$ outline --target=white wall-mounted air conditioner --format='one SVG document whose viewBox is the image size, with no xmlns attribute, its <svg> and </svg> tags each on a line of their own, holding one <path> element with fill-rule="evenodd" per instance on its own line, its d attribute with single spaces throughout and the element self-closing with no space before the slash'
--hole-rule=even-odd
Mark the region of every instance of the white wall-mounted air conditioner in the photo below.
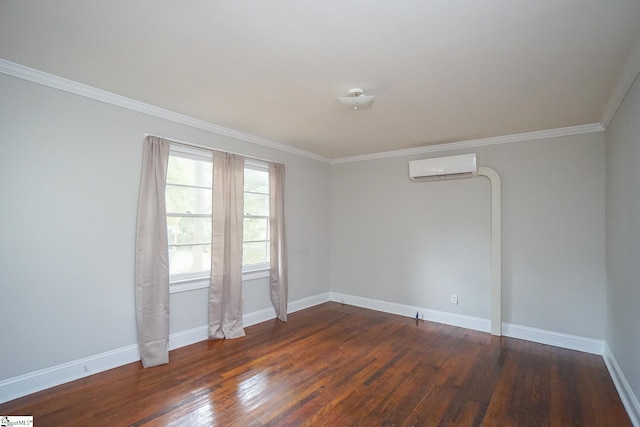
<svg viewBox="0 0 640 427">
<path fill-rule="evenodd" d="M 411 181 L 419 181 L 441 179 L 447 179 L 474 176 L 478 175 L 477 154 L 475 153 L 467 154 L 411 161 L 409 163 L 409 176 Z"/>
</svg>

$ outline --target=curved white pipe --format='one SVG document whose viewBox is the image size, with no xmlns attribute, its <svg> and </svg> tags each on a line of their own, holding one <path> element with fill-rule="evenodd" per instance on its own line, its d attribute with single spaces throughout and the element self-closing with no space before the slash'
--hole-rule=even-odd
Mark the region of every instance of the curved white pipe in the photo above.
<svg viewBox="0 0 640 427">
<path fill-rule="evenodd" d="M 482 166 L 478 168 L 478 175 L 483 176 L 489 179 L 491 188 L 491 293 L 491 309 L 490 307 L 491 334 L 501 336 L 502 334 L 502 312 L 501 297 L 502 291 L 501 260 L 502 256 L 501 243 L 501 179 L 498 173 L 492 168 Z"/>
</svg>

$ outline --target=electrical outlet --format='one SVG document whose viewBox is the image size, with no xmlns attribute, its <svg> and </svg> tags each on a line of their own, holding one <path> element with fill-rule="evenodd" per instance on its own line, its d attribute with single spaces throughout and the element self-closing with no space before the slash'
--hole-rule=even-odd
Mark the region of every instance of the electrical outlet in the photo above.
<svg viewBox="0 0 640 427">
<path fill-rule="evenodd" d="M 454 294 L 452 294 L 451 297 L 451 304 L 453 304 L 457 305 L 458 303 L 458 296 Z"/>
</svg>

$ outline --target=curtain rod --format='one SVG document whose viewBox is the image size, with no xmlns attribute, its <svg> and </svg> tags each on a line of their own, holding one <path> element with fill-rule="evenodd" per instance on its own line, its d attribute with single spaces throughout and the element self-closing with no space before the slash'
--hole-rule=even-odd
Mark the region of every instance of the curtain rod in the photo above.
<svg viewBox="0 0 640 427">
<path fill-rule="evenodd" d="M 238 155 L 244 157 L 248 159 L 277 164 L 284 164 L 281 162 L 279 162 L 268 159 L 253 156 L 249 156 L 241 153 L 225 150 L 221 150 L 212 148 L 207 146 L 197 144 L 173 139 L 162 136 L 147 133 L 144 137 L 151 136 L 164 139 L 172 143 L 211 151 L 222 151 L 226 152 L 230 154 Z"/>
</svg>

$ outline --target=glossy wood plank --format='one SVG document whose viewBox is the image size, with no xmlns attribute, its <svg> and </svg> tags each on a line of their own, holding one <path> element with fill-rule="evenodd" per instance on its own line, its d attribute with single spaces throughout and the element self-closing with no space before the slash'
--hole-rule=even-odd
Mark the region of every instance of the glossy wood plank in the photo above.
<svg viewBox="0 0 640 427">
<path fill-rule="evenodd" d="M 631 426 L 601 357 L 593 355 L 406 318 L 334 303 L 327 303 L 290 315 L 287 325 L 274 320 L 246 328 L 247 336 L 241 339 L 203 342 L 170 352 L 170 364 L 144 370 L 137 362 L 0 405 L 0 414 L 33 415 L 37 426 L 300 426 L 434 426 L 438 425 L 487 426 Z"/>
</svg>

